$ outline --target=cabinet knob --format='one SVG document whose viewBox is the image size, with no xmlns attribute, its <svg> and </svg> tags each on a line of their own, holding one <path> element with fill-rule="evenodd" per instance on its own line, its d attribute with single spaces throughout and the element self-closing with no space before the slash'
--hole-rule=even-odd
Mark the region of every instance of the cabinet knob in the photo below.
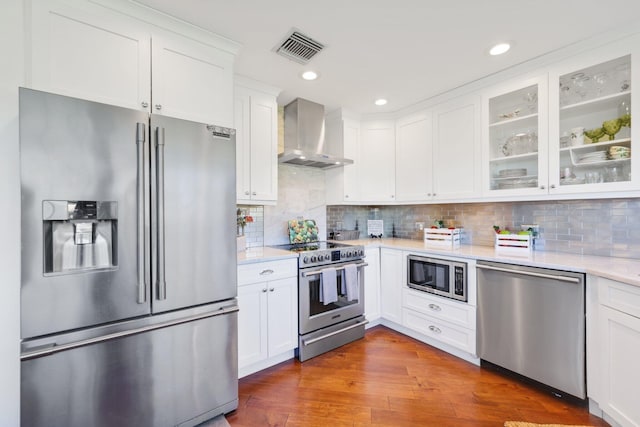
<svg viewBox="0 0 640 427">
<path fill-rule="evenodd" d="M 141 101 L 141 105 L 143 108 L 147 108 L 149 105 L 148 103 L 143 101 L 142 103 Z"/>
<path fill-rule="evenodd" d="M 431 325 L 427 328 L 431 331 L 438 334 L 442 332 L 441 331 L 438 327 Z"/>
<path fill-rule="evenodd" d="M 544 187 L 546 186 L 542 185 L 541 184 L 540 189 L 544 190 L 546 188 Z"/>
<path fill-rule="evenodd" d="M 552 189 L 556 188 L 555 184 L 551 184 L 553 185 L 550 185 L 551 190 Z"/>
<path fill-rule="evenodd" d="M 163 109 L 162 108 L 161 104 L 156 104 L 155 107 L 155 109 L 159 111 L 159 110 Z"/>
<path fill-rule="evenodd" d="M 253 193 L 252 191 L 252 195 L 255 196 L 258 194 L 254 191 Z"/>
<path fill-rule="evenodd" d="M 392 195 L 389 197 L 393 199 L 393 198 L 396 196 Z"/>
<path fill-rule="evenodd" d="M 427 196 L 430 197 L 433 195 L 430 193 L 428 193 Z"/>
<path fill-rule="evenodd" d="M 270 292 L 274 292 L 274 288 L 270 288 L 269 290 Z"/>
<path fill-rule="evenodd" d="M 267 288 L 263 288 L 262 291 L 264 293 L 268 292 L 267 291 Z"/>
<path fill-rule="evenodd" d="M 244 192 L 245 195 L 249 195 L 250 193 L 248 190 Z"/>
<path fill-rule="evenodd" d="M 431 195 L 435 197 L 436 195 L 436 193 L 434 193 Z"/>
<path fill-rule="evenodd" d="M 344 197 L 346 198 L 349 198 L 349 195 L 347 194 L 346 193 Z"/>
</svg>

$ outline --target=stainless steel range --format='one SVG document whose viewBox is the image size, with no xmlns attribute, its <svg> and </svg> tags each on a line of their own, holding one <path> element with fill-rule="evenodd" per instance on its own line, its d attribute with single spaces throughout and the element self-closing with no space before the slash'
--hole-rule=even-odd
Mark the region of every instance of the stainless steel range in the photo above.
<svg viewBox="0 0 640 427">
<path fill-rule="evenodd" d="M 332 242 L 315 242 L 311 243 L 283 245 L 277 248 L 299 252 L 299 343 L 297 355 L 301 362 L 363 337 L 365 324 L 368 323 L 364 316 L 364 267 L 368 264 L 364 262 L 364 247 L 360 245 L 349 245 Z"/>
</svg>

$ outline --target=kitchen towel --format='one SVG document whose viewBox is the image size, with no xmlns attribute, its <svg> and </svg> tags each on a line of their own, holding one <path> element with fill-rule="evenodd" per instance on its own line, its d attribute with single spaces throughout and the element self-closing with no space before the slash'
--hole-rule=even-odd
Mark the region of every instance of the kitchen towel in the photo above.
<svg viewBox="0 0 640 427">
<path fill-rule="evenodd" d="M 325 305 L 338 301 L 337 284 L 337 280 L 336 269 L 330 267 L 322 270 L 321 273 L 321 301 Z"/>
<path fill-rule="evenodd" d="M 360 288 L 358 280 L 358 273 L 357 271 L 358 267 L 354 264 L 348 264 L 344 266 L 344 277 L 346 284 L 346 290 L 347 300 L 350 301 L 356 300 L 359 298 Z"/>
</svg>

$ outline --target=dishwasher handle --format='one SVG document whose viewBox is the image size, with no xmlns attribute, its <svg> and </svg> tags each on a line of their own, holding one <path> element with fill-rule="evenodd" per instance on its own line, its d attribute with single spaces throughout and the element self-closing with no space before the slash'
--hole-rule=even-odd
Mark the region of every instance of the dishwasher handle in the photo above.
<svg viewBox="0 0 640 427">
<path fill-rule="evenodd" d="M 476 268 L 483 269 L 504 272 L 518 274 L 526 276 L 530 276 L 555 280 L 579 284 L 581 281 L 581 279 L 574 277 L 570 277 L 561 275 L 557 275 L 542 273 L 520 270 L 498 267 L 493 266 L 489 265 L 480 264 L 476 264 Z"/>
</svg>

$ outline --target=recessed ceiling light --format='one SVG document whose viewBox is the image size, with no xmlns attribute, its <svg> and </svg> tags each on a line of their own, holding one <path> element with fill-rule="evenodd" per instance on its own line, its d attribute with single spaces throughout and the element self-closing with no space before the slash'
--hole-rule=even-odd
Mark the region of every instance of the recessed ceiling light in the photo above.
<svg viewBox="0 0 640 427">
<path fill-rule="evenodd" d="M 307 71 L 302 74 L 302 78 L 309 81 L 314 80 L 318 78 L 318 74 L 316 72 L 312 71 Z"/>
<path fill-rule="evenodd" d="M 489 51 L 490 55 L 500 55 L 506 53 L 510 48 L 511 47 L 509 43 L 499 43 L 492 47 Z"/>
<path fill-rule="evenodd" d="M 387 100 L 382 98 L 375 100 L 375 105 L 379 106 L 383 106 L 383 105 L 387 104 Z"/>
</svg>

